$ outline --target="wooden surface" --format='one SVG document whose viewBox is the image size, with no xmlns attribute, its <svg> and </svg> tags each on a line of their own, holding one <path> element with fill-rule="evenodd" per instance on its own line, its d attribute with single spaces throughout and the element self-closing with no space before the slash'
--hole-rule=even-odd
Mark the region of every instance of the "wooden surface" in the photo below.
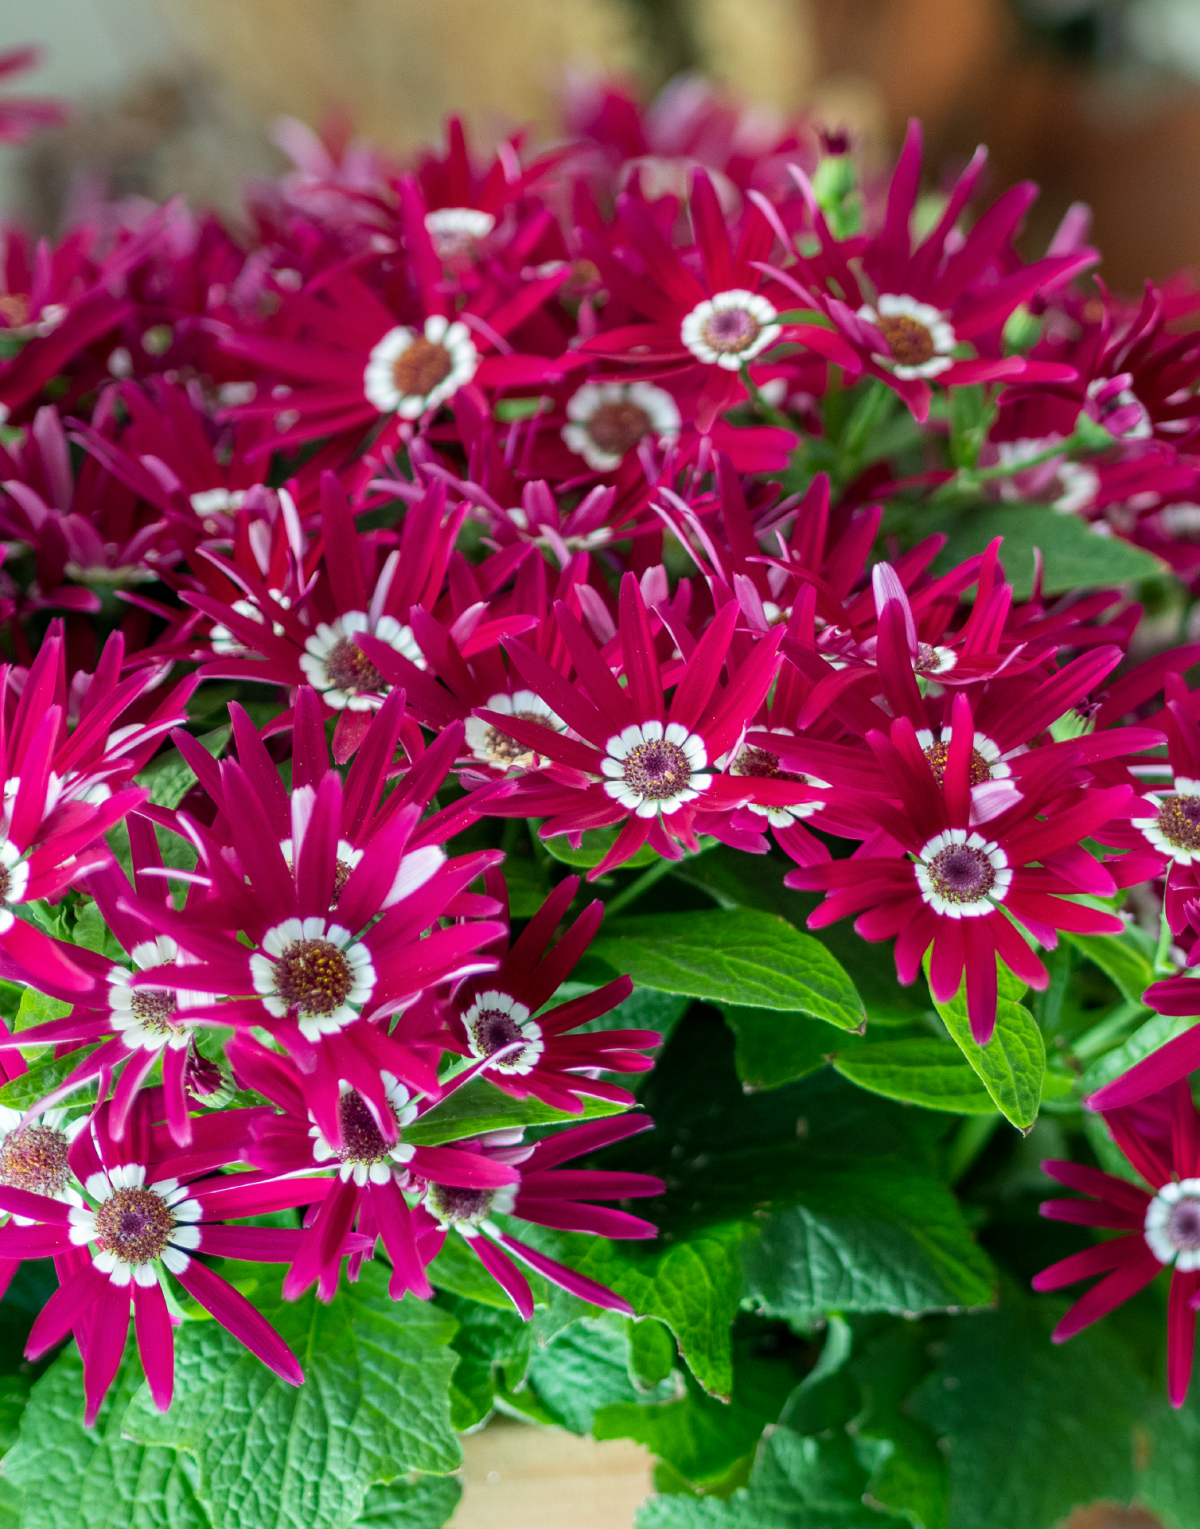
<svg viewBox="0 0 1200 1529">
<path fill-rule="evenodd" d="M 543 1429 L 497 1417 L 484 1431 L 464 1438 L 464 1496 L 451 1522 L 451 1529 L 630 1529 L 637 1506 L 652 1489 L 650 1456 L 642 1447 L 625 1440 L 598 1442 L 557 1430 Z"/>
</svg>

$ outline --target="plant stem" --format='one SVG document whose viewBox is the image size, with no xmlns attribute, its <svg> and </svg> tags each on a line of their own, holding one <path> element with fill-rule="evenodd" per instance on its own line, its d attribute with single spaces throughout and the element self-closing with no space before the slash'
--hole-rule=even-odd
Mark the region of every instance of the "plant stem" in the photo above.
<svg viewBox="0 0 1200 1529">
<path fill-rule="evenodd" d="M 642 875 L 605 903 L 605 914 L 610 917 L 622 911 L 638 899 L 674 867 L 674 862 L 660 858 L 658 862 L 647 869 Z"/>
<path fill-rule="evenodd" d="M 1104 1050 L 1121 1035 L 1131 1022 L 1140 1016 L 1149 1015 L 1151 1011 L 1139 1002 L 1126 1001 L 1111 1012 L 1108 1016 L 1077 1039 L 1072 1046 L 1072 1053 L 1078 1061 L 1087 1061 Z"/>
<path fill-rule="evenodd" d="M 1163 908 L 1160 917 L 1160 931 L 1154 959 L 1154 970 L 1156 975 L 1165 976 L 1173 975 L 1175 969 L 1174 964 L 1169 960 L 1168 955 L 1172 938 L 1172 931 L 1168 922 L 1164 897 Z"/>
<path fill-rule="evenodd" d="M 948 1145 L 946 1151 L 946 1177 L 951 1184 L 956 1184 L 968 1171 L 983 1151 L 1001 1120 L 1000 1112 L 975 1115 L 965 1118 Z"/>
<path fill-rule="evenodd" d="M 747 366 L 743 364 L 740 370 L 742 380 L 755 403 L 771 424 L 785 429 L 798 436 L 799 434 L 794 424 L 786 416 L 767 401 L 751 378 Z"/>
</svg>

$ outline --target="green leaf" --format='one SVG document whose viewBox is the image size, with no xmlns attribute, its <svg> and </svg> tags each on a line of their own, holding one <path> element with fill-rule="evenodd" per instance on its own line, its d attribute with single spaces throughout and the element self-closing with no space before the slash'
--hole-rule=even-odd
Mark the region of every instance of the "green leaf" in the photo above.
<svg viewBox="0 0 1200 1529">
<path fill-rule="evenodd" d="M 937 1039 L 911 1038 L 862 1046 L 833 1058 L 834 1069 L 857 1086 L 886 1097 L 932 1109 L 961 1114 L 991 1114 L 997 1107 L 974 1069 L 964 1059 L 961 1052 Z"/>
<path fill-rule="evenodd" d="M 974 1042 L 967 1014 L 965 983 L 951 1003 L 935 1005 L 950 1034 L 984 1084 L 997 1109 L 1018 1129 L 1027 1130 L 1037 1118 L 1045 1069 L 1045 1049 L 1042 1035 L 1031 1013 L 1016 1001 L 1026 989 L 1001 963 L 999 967 L 996 1031 L 986 1048 Z"/>
<path fill-rule="evenodd" d="M 14 1030 L 18 1032 L 65 1016 L 71 1013 L 73 1005 L 44 994 L 31 987 L 26 987 L 23 991 L 15 1019 Z"/>
<path fill-rule="evenodd" d="M 443 1294 L 438 1299 L 438 1305 L 453 1317 L 459 1326 L 451 1345 L 459 1357 L 451 1385 L 450 1400 L 454 1427 L 460 1431 L 472 1428 L 483 1422 L 492 1409 L 498 1381 L 503 1371 L 502 1384 L 509 1390 L 515 1389 L 524 1378 L 530 1352 L 531 1330 L 509 1303 L 508 1311 Z"/>
<path fill-rule="evenodd" d="M 741 1244 L 747 1232 L 743 1225 L 712 1225 L 685 1238 L 615 1242 L 579 1234 L 557 1233 L 523 1224 L 513 1227 L 514 1234 L 623 1296 L 638 1315 L 656 1317 L 671 1330 L 692 1373 L 708 1393 L 728 1398 L 733 1384 L 731 1326 L 739 1305 L 742 1288 Z M 581 1312 L 589 1309 L 580 1302 L 574 1303 Z"/>
<path fill-rule="evenodd" d="M 566 835 L 556 835 L 546 838 L 539 837 L 538 843 L 555 859 L 576 869 L 591 868 L 599 864 L 614 846 L 620 829 L 592 829 L 584 832 L 578 850 L 571 846 Z M 660 859 L 658 852 L 648 845 L 643 845 L 632 857 L 623 863 L 620 869 L 625 870 L 647 867 Z"/>
<path fill-rule="evenodd" d="M 855 1437 L 871 1450 L 874 1459 L 866 1490 L 868 1500 L 905 1519 L 917 1529 L 945 1529 L 947 1482 L 946 1464 L 932 1432 L 909 1415 L 905 1400 L 928 1369 L 927 1334 L 914 1323 L 891 1328 L 850 1364 L 850 1371 L 861 1387 L 863 1408 L 853 1425 Z"/>
<path fill-rule="evenodd" d="M 973 1241 L 952 1192 L 927 1172 L 893 1158 L 850 1159 L 815 1162 L 799 1191 L 800 1204 L 774 1213 L 762 1223 L 759 1237 L 745 1246 L 745 1294 L 767 1313 L 808 1325 L 827 1312 L 890 1312 L 904 1315 L 989 1304 L 994 1296 L 994 1278 L 987 1256 Z"/>
<path fill-rule="evenodd" d="M 601 1118 L 625 1112 L 627 1105 L 599 1099 L 586 1099 L 581 1114 L 573 1114 L 555 1109 L 532 1097 L 522 1100 L 513 1098 L 482 1077 L 475 1077 L 405 1128 L 405 1140 L 415 1145 L 436 1145 L 495 1130 L 520 1125 L 530 1126 Z"/>
<path fill-rule="evenodd" d="M 471 1252 L 462 1236 L 453 1235 L 446 1238 L 440 1251 L 427 1268 L 428 1277 L 435 1288 L 507 1312 L 513 1311 L 511 1299 L 488 1273 L 476 1255 Z M 525 1272 L 536 1302 L 544 1302 L 545 1282 L 532 1270 Z"/>
<path fill-rule="evenodd" d="M 1142 992 L 1156 980 L 1152 957 L 1147 955 L 1138 937 L 1131 932 L 1117 935 L 1091 935 L 1063 932 L 1060 938 L 1098 966 L 1114 983 L 1128 1002 L 1142 1004 Z"/>
<path fill-rule="evenodd" d="M 635 1385 L 641 1393 L 650 1391 L 669 1376 L 676 1360 L 676 1347 L 669 1331 L 662 1322 L 652 1319 L 632 1320 L 628 1322 L 629 1354 L 629 1368 Z"/>
<path fill-rule="evenodd" d="M 624 1322 L 607 1315 L 597 1318 L 583 1318 L 568 1325 L 532 1357 L 528 1370 L 529 1383 L 548 1414 L 569 1431 L 580 1436 L 592 1431 L 597 1411 L 621 1404 L 639 1405 L 640 1395 L 631 1376 L 629 1339 Z M 668 1375 L 648 1396 L 652 1402 L 674 1394 L 675 1387 Z"/>
<path fill-rule="evenodd" d="M 15 1109 L 26 1110 L 58 1087 L 63 1081 L 95 1047 L 82 1047 L 61 1058 L 47 1056 L 31 1064 L 26 1072 L 10 1080 L 0 1088 L 0 1104 Z M 73 1102 L 95 1099 L 95 1083 L 81 1087 L 72 1097 Z"/>
<path fill-rule="evenodd" d="M 1153 1014 L 1120 1045 L 1098 1057 L 1085 1071 L 1081 1080 L 1082 1089 L 1085 1094 L 1093 1092 L 1122 1074 L 1166 1043 L 1189 1030 L 1196 1022 L 1196 1015 L 1176 1016 Z M 0 1090 L 0 1102 L 4 1096 L 4 1090 Z"/>
<path fill-rule="evenodd" d="M 751 1091 L 774 1088 L 803 1077 L 825 1065 L 837 1041 L 825 1023 L 799 1014 L 721 1004 L 721 1010 L 736 1040 L 735 1065 L 744 1088 Z"/>
<path fill-rule="evenodd" d="M 806 1013 L 845 1030 L 857 1030 L 866 1020 L 865 1010 L 847 974 L 819 942 L 775 915 L 745 909 L 734 911 L 707 910 L 621 919 L 604 928 L 589 952 L 618 973 L 628 973 L 637 985 L 722 1003 Z"/>
<path fill-rule="evenodd" d="M 949 536 L 934 565 L 935 572 L 944 572 L 985 549 L 996 536 L 1005 538 L 1000 554 L 1016 600 L 1027 600 L 1031 596 L 1035 547 L 1044 557 L 1044 589 L 1047 594 L 1060 594 L 1076 589 L 1126 583 L 1161 576 L 1165 567 L 1157 557 L 1117 537 L 1096 535 L 1081 519 L 1044 506 L 1009 503 L 1002 506 L 974 505 L 942 528 Z"/>
<path fill-rule="evenodd" d="M 1179 1410 L 1161 1401 L 1139 1431 L 1137 1442 L 1137 1500 L 1159 1516 L 1168 1529 L 1195 1529 L 1200 1520 L 1200 1411 L 1193 1393 Z"/>
<path fill-rule="evenodd" d="M 454 1476 L 417 1475 L 409 1479 L 374 1485 L 367 1491 L 362 1512 L 354 1522 L 353 1529 L 441 1529 L 455 1511 L 462 1494 L 461 1482 Z"/>
<path fill-rule="evenodd" d="M 132 1335 L 124 1362 L 92 1429 L 83 1427 L 82 1363 L 74 1343 L 64 1350 L 33 1387 L 16 1444 L 4 1458 L 4 1477 L 21 1491 L 21 1529 L 208 1529 L 209 1517 L 197 1499 L 195 1462 L 171 1448 L 146 1447 L 123 1436 L 123 1416 L 142 1379 Z"/>
<path fill-rule="evenodd" d="M 78 908 L 72 933 L 75 944 L 86 948 L 115 962 L 123 962 L 127 959 L 125 951 L 106 924 L 99 907 L 93 900 Z"/>
<path fill-rule="evenodd" d="M 306 1383 L 297 1389 L 280 1380 L 214 1321 L 186 1322 L 176 1335 L 175 1400 L 168 1414 L 158 1414 L 144 1391 L 125 1414 L 124 1431 L 144 1443 L 169 1445 L 194 1455 L 200 1470 L 199 1494 L 209 1509 L 215 1529 L 280 1529 L 301 1524 L 306 1529 L 346 1529 L 362 1512 L 368 1486 L 416 1471 L 444 1474 L 457 1466 L 462 1455 L 450 1424 L 448 1390 L 456 1354 L 448 1347 L 456 1324 L 437 1307 L 408 1296 L 396 1303 L 387 1295 L 388 1270 L 367 1262 L 356 1285 L 343 1285 L 332 1305 L 324 1306 L 310 1293 L 293 1303 L 280 1298 L 281 1275 L 275 1269 L 253 1268 L 259 1281 L 250 1298 L 291 1346 L 305 1368 Z"/>
<path fill-rule="evenodd" d="M 1104 1499 L 1127 1503 L 1134 1489 L 1131 1429 L 1141 1405 L 1143 1384 L 1120 1340 L 1102 1323 L 1057 1346 L 1049 1342 L 1050 1329 L 1066 1303 L 1015 1299 L 997 1312 L 978 1315 L 950 1324 L 937 1367 L 909 1401 L 908 1411 L 936 1431 L 949 1466 L 948 1529 L 1051 1529 L 1077 1505 Z"/>
</svg>

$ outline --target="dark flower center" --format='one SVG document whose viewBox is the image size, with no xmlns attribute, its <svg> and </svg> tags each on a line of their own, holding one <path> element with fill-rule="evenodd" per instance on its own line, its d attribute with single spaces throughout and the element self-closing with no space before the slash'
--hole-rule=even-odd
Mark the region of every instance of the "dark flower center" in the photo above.
<svg viewBox="0 0 1200 1529">
<path fill-rule="evenodd" d="M 527 768 L 533 766 L 538 758 L 538 752 L 527 744 L 518 741 L 494 726 L 489 725 L 484 733 L 483 748 L 490 761 L 502 767 L 520 766 Z M 517 711 L 512 714 L 516 719 L 544 726 L 548 720 L 545 714 L 528 711 Z"/>
<path fill-rule="evenodd" d="M 61 1193 L 69 1180 L 67 1136 L 51 1126 L 34 1124 L 21 1127 L 8 1134 L 0 1144 L 0 1184 L 53 1197 Z"/>
<path fill-rule="evenodd" d="M 335 866 L 334 881 L 331 899 L 331 906 L 335 908 L 350 878 L 353 868 L 343 860 L 338 859 Z"/>
<path fill-rule="evenodd" d="M 7 903 L 10 891 L 11 880 L 9 869 L 0 864 L 0 904 Z"/>
<path fill-rule="evenodd" d="M 370 1164 L 387 1159 L 391 1149 L 367 1103 L 356 1090 L 351 1090 L 339 1096 L 338 1112 L 342 1146 L 338 1153 L 340 1162 Z"/>
<path fill-rule="evenodd" d="M 941 668 L 941 660 L 934 645 L 924 643 L 918 643 L 917 655 L 914 664 L 914 672 L 918 674 L 937 673 Z"/>
<path fill-rule="evenodd" d="M 746 745 L 740 752 L 733 768 L 735 774 L 746 777 L 764 779 L 775 779 L 796 783 L 805 783 L 806 777 L 799 773 L 781 770 L 779 766 L 779 755 L 765 749 Z"/>
<path fill-rule="evenodd" d="M 1194 851 L 1200 850 L 1200 797 L 1184 795 L 1174 795 L 1165 800 L 1158 814 L 1157 827 L 1168 842 L 1179 848 Z"/>
<path fill-rule="evenodd" d="M 949 743 L 938 742 L 923 751 L 929 763 L 936 782 L 940 788 L 943 784 L 950 748 Z M 991 770 L 988 763 L 976 748 L 972 748 L 970 767 L 970 783 L 973 787 L 991 779 Z"/>
<path fill-rule="evenodd" d="M 30 297 L 22 292 L 12 294 L 0 294 L 0 315 L 9 328 L 19 328 L 28 322 L 31 310 Z"/>
<path fill-rule="evenodd" d="M 397 357 L 392 366 L 393 382 L 398 392 L 404 396 L 424 397 L 447 378 L 453 370 L 453 360 L 445 346 L 418 335 L 407 348 Z"/>
<path fill-rule="evenodd" d="M 736 354 L 750 347 L 758 338 L 761 326 L 751 313 L 742 308 L 724 308 L 715 311 L 705 319 L 701 327 L 701 337 L 711 350 L 724 354 Z"/>
<path fill-rule="evenodd" d="M 470 1030 L 476 1053 L 481 1056 L 489 1056 L 515 1042 L 525 1040 L 523 1032 L 511 1013 L 498 1009 L 484 1009 L 470 1022 Z M 519 1060 L 520 1053 L 516 1053 L 512 1060 Z"/>
<path fill-rule="evenodd" d="M 169 1243 L 175 1220 L 171 1210 L 160 1195 L 147 1188 L 120 1188 L 96 1210 L 96 1227 L 99 1241 L 104 1248 L 111 1251 L 123 1262 L 134 1265 L 149 1262 L 160 1256 Z"/>
<path fill-rule="evenodd" d="M 664 739 L 635 745 L 624 759 L 624 777 L 627 784 L 645 799 L 659 801 L 671 799 L 688 786 L 692 773 L 692 767 L 682 747 Z"/>
<path fill-rule="evenodd" d="M 609 455 L 622 456 L 652 430 L 652 422 L 646 411 L 635 403 L 625 400 L 602 404 L 588 420 L 586 426 L 587 432 L 597 447 Z"/>
<path fill-rule="evenodd" d="M 331 685 L 344 693 L 377 692 L 387 687 L 381 674 L 351 638 L 341 637 L 324 660 L 325 670 Z"/>
<path fill-rule="evenodd" d="M 132 989 L 131 1008 L 134 1015 L 144 1028 L 154 1033 L 165 1034 L 177 1033 L 182 1027 L 176 1022 L 177 998 L 173 990 L 151 987 L 140 987 Z"/>
<path fill-rule="evenodd" d="M 926 866 L 928 874 L 935 890 L 946 902 L 962 905 L 976 903 L 984 899 L 994 886 L 996 878 L 995 870 L 986 854 L 971 845 L 953 844 L 938 852 Z"/>
<path fill-rule="evenodd" d="M 488 1217 L 495 1196 L 493 1191 L 465 1188 L 431 1183 L 427 1193 L 427 1203 L 431 1211 L 444 1223 L 478 1225 Z"/>
<path fill-rule="evenodd" d="M 930 331 L 923 323 L 909 315 L 880 315 L 875 322 L 875 326 L 882 334 L 887 343 L 893 359 L 899 364 L 909 366 L 920 366 L 932 359 L 936 352 L 935 342 Z"/>
<path fill-rule="evenodd" d="M 328 1016 L 336 1012 L 346 1000 L 354 984 L 353 974 L 344 953 L 330 941 L 318 938 L 293 942 L 276 961 L 274 975 L 276 993 L 290 1009 L 295 1008 L 304 1016 Z"/>
<path fill-rule="evenodd" d="M 1200 1249 L 1200 1200 L 1193 1198 L 1183 1197 L 1172 1206 L 1166 1224 L 1167 1233 L 1174 1246 L 1181 1251 L 1192 1251 Z"/>
</svg>

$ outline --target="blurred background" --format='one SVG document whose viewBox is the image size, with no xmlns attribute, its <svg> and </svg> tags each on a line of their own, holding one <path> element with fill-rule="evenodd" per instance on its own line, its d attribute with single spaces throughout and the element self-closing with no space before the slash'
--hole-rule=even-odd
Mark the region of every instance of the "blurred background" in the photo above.
<svg viewBox="0 0 1200 1529">
<path fill-rule="evenodd" d="M 802 111 L 854 132 L 869 164 L 881 165 L 894 152 L 909 114 L 923 117 L 931 151 L 927 163 L 953 172 L 981 140 L 991 145 L 993 189 L 1029 177 L 1044 187 L 1027 236 L 1038 248 L 1070 200 L 1091 203 L 1107 281 L 1126 293 L 1200 257 L 1200 0 L 435 0 L 33 0 L 0 3 L 0 47 L 39 42 L 44 63 L 16 89 L 68 97 L 77 107 L 70 123 L 0 154 L 0 205 L 48 233 L 60 227 L 82 186 L 161 198 L 176 192 L 234 209 L 242 179 L 283 167 L 268 134 L 272 119 L 287 113 L 315 125 L 333 108 L 350 113 L 357 131 L 398 152 L 438 135 L 447 112 L 462 110 L 483 146 L 524 122 L 544 141 L 559 132 L 558 99 L 568 72 L 606 70 L 634 80 L 648 97 L 683 71 L 706 74 L 762 110 L 786 117 Z"/>
</svg>

